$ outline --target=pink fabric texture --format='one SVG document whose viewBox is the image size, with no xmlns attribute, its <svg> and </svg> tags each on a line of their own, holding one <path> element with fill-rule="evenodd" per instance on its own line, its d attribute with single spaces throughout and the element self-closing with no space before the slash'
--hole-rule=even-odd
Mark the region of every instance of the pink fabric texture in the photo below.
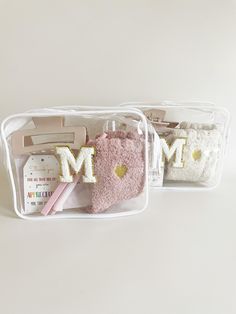
<svg viewBox="0 0 236 314">
<path fill-rule="evenodd" d="M 89 141 L 89 145 L 94 146 L 96 150 L 96 154 L 94 158 L 94 172 L 97 179 L 97 182 L 93 185 L 91 194 L 92 206 L 88 211 L 94 213 L 98 213 L 106 210 L 113 205 L 125 200 L 133 198 L 137 196 L 142 192 L 144 185 L 145 168 L 144 157 L 144 142 L 142 137 L 138 133 L 119 131 L 111 131 L 98 136 L 94 141 Z M 116 172 L 116 167 L 125 167 L 126 171 L 123 177 L 119 177 Z"/>
</svg>

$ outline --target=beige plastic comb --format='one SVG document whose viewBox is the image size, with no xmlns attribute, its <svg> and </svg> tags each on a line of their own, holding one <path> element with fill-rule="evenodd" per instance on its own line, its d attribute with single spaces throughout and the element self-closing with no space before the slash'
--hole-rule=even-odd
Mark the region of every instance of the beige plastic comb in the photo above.
<svg viewBox="0 0 236 314">
<path fill-rule="evenodd" d="M 48 152 L 54 150 L 56 146 L 68 146 L 72 149 L 79 149 L 86 141 L 86 128 L 83 126 L 64 126 L 64 121 L 63 117 L 33 117 L 32 119 L 36 128 L 30 129 L 19 130 L 13 133 L 11 137 L 12 147 L 12 151 L 13 155 L 32 154 L 42 152 Z"/>
</svg>

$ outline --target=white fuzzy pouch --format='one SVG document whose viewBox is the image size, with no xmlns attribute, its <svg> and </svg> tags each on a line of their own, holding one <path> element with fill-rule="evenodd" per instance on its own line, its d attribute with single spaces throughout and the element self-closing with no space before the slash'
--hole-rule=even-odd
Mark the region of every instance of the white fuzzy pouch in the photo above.
<svg viewBox="0 0 236 314">
<path fill-rule="evenodd" d="M 149 183 L 151 187 L 163 189 L 171 189 L 182 190 L 208 188 L 214 188 L 220 181 L 224 164 L 224 158 L 227 147 L 229 131 L 230 114 L 226 108 L 215 106 L 214 104 L 203 102 L 184 102 L 178 103 L 167 101 L 159 103 L 127 103 L 122 105 L 130 107 L 136 107 L 142 110 L 151 126 L 148 131 L 149 149 Z"/>
<path fill-rule="evenodd" d="M 167 143 L 173 143 L 174 139 L 181 138 L 185 139 L 185 143 L 183 147 L 182 156 L 182 167 L 173 167 L 173 160 L 171 160 L 167 163 L 165 163 L 165 172 L 164 179 L 167 180 L 181 181 L 198 182 L 206 182 L 210 180 L 215 176 L 218 162 L 220 158 L 221 147 L 222 143 L 222 136 L 220 131 L 212 124 L 203 124 L 182 122 L 178 128 L 172 129 L 172 131 L 165 139 Z"/>
</svg>

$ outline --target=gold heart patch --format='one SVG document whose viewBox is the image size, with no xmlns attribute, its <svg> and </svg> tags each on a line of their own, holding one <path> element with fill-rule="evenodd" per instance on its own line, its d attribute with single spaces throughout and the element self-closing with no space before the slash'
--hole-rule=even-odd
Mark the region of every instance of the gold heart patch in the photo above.
<svg viewBox="0 0 236 314">
<path fill-rule="evenodd" d="M 128 169 L 125 165 L 119 165 L 117 166 L 116 166 L 114 170 L 116 175 L 120 178 L 123 178 L 125 175 Z"/>
<path fill-rule="evenodd" d="M 192 156 L 195 161 L 200 160 L 202 156 L 201 150 L 195 150 L 192 152 Z"/>
</svg>

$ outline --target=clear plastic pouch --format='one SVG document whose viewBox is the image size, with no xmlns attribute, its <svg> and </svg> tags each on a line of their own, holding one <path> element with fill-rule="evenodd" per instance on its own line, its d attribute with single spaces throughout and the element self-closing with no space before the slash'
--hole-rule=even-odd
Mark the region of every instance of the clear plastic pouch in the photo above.
<svg viewBox="0 0 236 314">
<path fill-rule="evenodd" d="M 213 104 L 196 102 L 190 103 L 183 103 L 163 102 L 161 103 L 124 103 L 122 106 L 139 108 L 147 118 L 149 127 L 149 157 L 156 151 L 160 151 L 160 154 L 156 154 L 156 159 L 149 159 L 149 181 L 151 186 L 168 189 L 213 188 L 219 183 L 222 174 L 223 160 L 226 148 L 228 134 L 229 118 L 229 112 L 225 109 L 221 107 L 217 107 Z M 154 141 L 153 128 L 155 129 L 159 141 Z"/>
<path fill-rule="evenodd" d="M 111 108 L 81 107 L 71 106 L 36 110 L 11 116 L 3 121 L 1 127 L 1 133 L 4 146 L 6 166 L 8 170 L 13 193 L 14 209 L 18 216 L 25 218 L 45 219 L 50 218 L 95 218 L 116 217 L 138 213 L 146 208 L 148 199 L 148 146 L 148 136 L 146 119 L 140 110 L 129 108 Z"/>
</svg>

